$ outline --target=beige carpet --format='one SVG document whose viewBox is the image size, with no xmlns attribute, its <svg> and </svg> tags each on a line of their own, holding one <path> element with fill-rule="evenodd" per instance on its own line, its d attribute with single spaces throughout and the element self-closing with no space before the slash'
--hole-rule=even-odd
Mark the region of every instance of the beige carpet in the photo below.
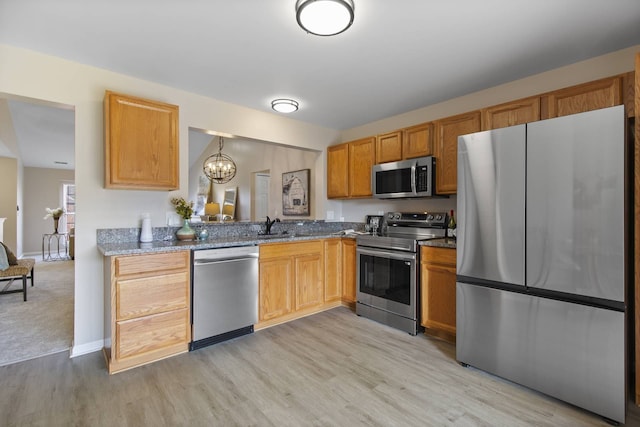
<svg viewBox="0 0 640 427">
<path fill-rule="evenodd" d="M 23 293 L 0 295 L 0 366 L 70 349 L 73 336 L 74 261 L 43 262 L 38 260 L 35 266 L 35 280 L 33 288 L 28 280 L 27 302 L 23 302 Z M 22 281 L 16 279 L 9 289 L 22 288 Z M 0 290 L 7 282 L 0 282 Z"/>
</svg>

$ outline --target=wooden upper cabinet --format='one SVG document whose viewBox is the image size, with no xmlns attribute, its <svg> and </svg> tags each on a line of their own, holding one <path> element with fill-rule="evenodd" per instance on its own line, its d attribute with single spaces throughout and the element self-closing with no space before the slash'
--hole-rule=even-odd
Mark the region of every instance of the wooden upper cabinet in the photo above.
<svg viewBox="0 0 640 427">
<path fill-rule="evenodd" d="M 389 133 L 376 136 L 376 148 L 375 152 L 376 160 L 376 164 L 391 162 L 402 160 L 403 156 L 402 147 L 402 131 L 396 131 Z"/>
<path fill-rule="evenodd" d="M 542 118 L 550 118 L 564 116 L 594 110 L 622 104 L 622 76 L 617 76 L 587 83 L 555 91 L 546 95 L 546 113 Z"/>
<path fill-rule="evenodd" d="M 327 152 L 327 198 L 345 198 L 349 196 L 349 147 L 348 143 L 345 143 L 328 147 Z"/>
<path fill-rule="evenodd" d="M 360 140 L 349 142 L 349 197 L 372 197 L 371 178 L 372 167 L 375 162 L 375 147 L 376 137 L 371 137 Z"/>
<path fill-rule="evenodd" d="M 114 189 L 155 190 L 175 190 L 179 188 L 179 163 L 178 110 L 177 106 L 106 91 L 104 100 L 105 138 L 105 187 Z"/>
<path fill-rule="evenodd" d="M 407 128 L 403 130 L 403 158 L 407 159 L 432 155 L 433 153 L 432 144 L 433 138 L 433 124 L 429 122 Z"/>
<path fill-rule="evenodd" d="M 487 130 L 517 125 L 537 121 L 539 121 L 541 116 L 541 108 L 540 97 L 536 96 L 483 109 L 482 112 L 482 130 Z"/>
<path fill-rule="evenodd" d="M 434 122 L 435 132 L 436 137 L 434 147 L 436 159 L 436 192 L 439 194 L 455 194 L 457 191 L 457 156 L 458 136 L 481 131 L 481 114 L 479 110 L 471 112 L 446 118 Z"/>
</svg>

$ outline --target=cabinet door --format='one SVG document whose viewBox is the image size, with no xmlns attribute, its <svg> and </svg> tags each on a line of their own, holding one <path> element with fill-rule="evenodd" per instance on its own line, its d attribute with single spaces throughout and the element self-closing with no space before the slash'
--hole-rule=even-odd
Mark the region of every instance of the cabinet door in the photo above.
<svg viewBox="0 0 640 427">
<path fill-rule="evenodd" d="M 403 158 L 407 159 L 432 155 L 433 153 L 432 147 L 433 133 L 433 123 L 425 123 L 415 126 L 409 127 L 403 131 Z"/>
<path fill-rule="evenodd" d="M 608 78 L 556 91 L 547 95 L 547 109 L 549 118 L 558 117 L 573 114 L 619 105 L 622 103 L 622 77 L 615 77 L 613 78 Z"/>
<path fill-rule="evenodd" d="M 325 268 L 324 285 L 324 302 L 330 302 L 340 300 L 342 295 L 342 262 L 341 258 L 342 248 L 341 239 L 328 239 L 324 241 L 324 264 Z"/>
<path fill-rule="evenodd" d="M 262 321 L 272 319 L 292 312 L 293 306 L 293 302 L 292 265 L 290 257 L 283 257 L 260 262 L 259 287 L 259 320 Z"/>
<path fill-rule="evenodd" d="M 441 330 L 450 333 L 455 334 L 456 316 L 456 297 L 455 268 L 427 264 L 423 264 L 422 271 L 423 288 L 422 289 L 422 325 L 426 327 Z"/>
<path fill-rule="evenodd" d="M 177 190 L 179 186 L 178 106 L 119 94 L 107 91 L 104 100 L 105 128 L 105 187 L 122 189 Z"/>
<path fill-rule="evenodd" d="M 346 198 L 349 194 L 349 147 L 347 143 L 334 146 L 328 147 L 327 152 L 327 198 Z"/>
<path fill-rule="evenodd" d="M 458 136 L 476 132 L 481 130 L 481 116 L 479 110 L 446 118 L 435 122 L 436 138 L 435 148 L 436 162 L 436 192 L 440 194 L 455 194 L 457 191 L 457 154 Z"/>
<path fill-rule="evenodd" d="M 487 108 L 482 110 L 482 129 L 487 130 L 505 127 L 532 122 L 540 120 L 540 97 L 533 97 L 507 103 Z"/>
<path fill-rule="evenodd" d="M 455 261 L 456 253 L 454 249 L 432 248 L 423 247 L 421 254 L 421 324 L 427 328 L 453 335 L 456 333 L 456 266 Z"/>
<path fill-rule="evenodd" d="M 371 170 L 375 160 L 375 137 L 349 142 L 349 197 L 372 197 L 371 180 Z"/>
<path fill-rule="evenodd" d="M 295 297 L 296 301 L 295 310 L 299 310 L 316 306 L 322 305 L 324 301 L 323 276 L 323 260 L 322 253 L 316 253 L 312 254 L 302 255 L 294 257 L 294 267 Z"/>
<path fill-rule="evenodd" d="M 402 160 L 402 131 L 397 131 L 385 134 L 376 136 L 376 164 L 391 162 Z"/>
<path fill-rule="evenodd" d="M 354 239 L 342 239 L 342 269 L 343 279 L 342 298 L 344 302 L 356 303 L 356 243 Z"/>
</svg>

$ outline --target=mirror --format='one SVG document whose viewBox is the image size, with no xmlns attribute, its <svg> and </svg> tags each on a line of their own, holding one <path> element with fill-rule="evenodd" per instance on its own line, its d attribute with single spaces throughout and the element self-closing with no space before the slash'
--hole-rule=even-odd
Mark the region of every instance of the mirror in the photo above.
<svg viewBox="0 0 640 427">
<path fill-rule="evenodd" d="M 237 187 L 232 187 L 230 188 L 226 188 L 224 192 L 224 198 L 222 208 L 222 220 L 225 221 L 230 220 L 234 220 L 235 216 L 236 203 L 237 195 Z"/>
</svg>

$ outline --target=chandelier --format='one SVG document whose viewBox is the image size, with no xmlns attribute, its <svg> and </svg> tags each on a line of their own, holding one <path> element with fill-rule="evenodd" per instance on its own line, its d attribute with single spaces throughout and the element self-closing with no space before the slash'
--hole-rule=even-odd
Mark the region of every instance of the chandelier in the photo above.
<svg viewBox="0 0 640 427">
<path fill-rule="evenodd" d="M 212 181 L 219 184 L 227 183 L 236 176 L 236 164 L 230 157 L 222 153 L 222 149 L 224 145 L 223 139 L 220 135 L 219 140 L 219 149 L 217 153 L 210 156 L 204 161 L 203 170 L 206 176 Z"/>
</svg>

